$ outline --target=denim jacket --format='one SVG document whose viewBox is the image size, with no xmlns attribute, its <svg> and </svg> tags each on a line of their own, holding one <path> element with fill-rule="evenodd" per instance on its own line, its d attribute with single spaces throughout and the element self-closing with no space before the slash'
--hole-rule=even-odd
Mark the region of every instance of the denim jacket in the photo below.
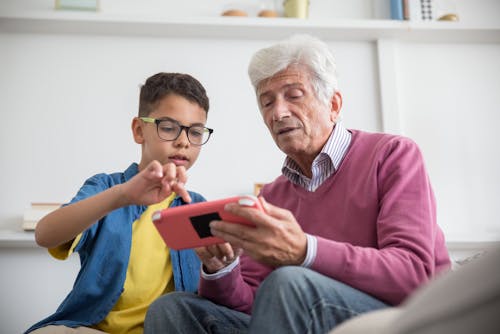
<svg viewBox="0 0 500 334">
<path fill-rule="evenodd" d="M 48 325 L 64 325 L 69 327 L 90 326 L 101 322 L 111 310 L 123 291 L 129 259 L 132 235 L 132 224 L 145 211 L 146 207 L 133 205 L 114 210 L 84 231 L 80 240 L 73 251 L 79 252 L 81 267 L 72 290 L 53 314 L 37 323 L 27 330 L 26 333 Z M 177 251 L 171 249 L 170 253 L 175 286 L 175 290 L 193 292 L 197 290 L 199 278 L 200 261 L 192 249 Z M 117 184 L 124 183 L 138 173 L 138 165 L 134 163 L 122 173 L 106 174 L 98 174 L 88 179 L 70 203 L 73 203 L 103 191 Z M 206 201 L 201 195 L 193 192 L 189 192 L 193 203 Z M 178 195 L 169 207 L 185 204 Z"/>
</svg>

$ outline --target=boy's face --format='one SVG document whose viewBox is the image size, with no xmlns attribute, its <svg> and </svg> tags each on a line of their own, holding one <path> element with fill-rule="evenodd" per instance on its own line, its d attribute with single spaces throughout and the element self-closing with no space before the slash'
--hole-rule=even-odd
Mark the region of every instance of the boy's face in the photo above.
<svg viewBox="0 0 500 334">
<path fill-rule="evenodd" d="M 139 170 L 145 168 L 151 161 L 155 160 L 159 161 L 162 165 L 171 162 L 178 166 L 184 166 L 187 170 L 194 164 L 200 152 L 201 146 L 194 145 L 189 142 L 186 131 L 183 129 L 177 139 L 170 141 L 162 140 L 158 135 L 156 123 L 148 123 L 136 117 L 133 121 L 132 126 L 135 141 L 142 145 L 142 157 L 139 166 Z M 206 113 L 204 109 L 197 104 L 175 94 L 169 94 L 160 101 L 158 105 L 148 117 L 156 119 L 168 118 L 177 121 L 180 125 L 187 126 L 205 126 L 206 122 Z"/>
</svg>

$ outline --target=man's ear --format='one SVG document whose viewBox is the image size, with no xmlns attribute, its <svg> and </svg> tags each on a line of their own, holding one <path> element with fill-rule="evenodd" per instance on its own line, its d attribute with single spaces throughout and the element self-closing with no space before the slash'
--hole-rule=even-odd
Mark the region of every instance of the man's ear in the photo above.
<svg viewBox="0 0 500 334">
<path fill-rule="evenodd" d="M 332 97 L 331 102 L 331 120 L 335 123 L 340 114 L 340 111 L 342 107 L 342 97 L 340 93 L 341 92 L 336 91 Z"/>
<path fill-rule="evenodd" d="M 134 118 L 131 125 L 134 141 L 138 144 L 143 144 L 144 142 L 143 128 L 144 122 L 141 121 L 138 117 L 134 117 Z"/>
</svg>

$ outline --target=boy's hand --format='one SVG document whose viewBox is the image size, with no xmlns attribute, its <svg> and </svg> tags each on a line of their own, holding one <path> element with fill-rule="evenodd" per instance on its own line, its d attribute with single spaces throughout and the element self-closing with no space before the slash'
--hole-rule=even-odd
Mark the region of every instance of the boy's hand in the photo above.
<svg viewBox="0 0 500 334">
<path fill-rule="evenodd" d="M 149 163 L 147 167 L 127 182 L 121 185 L 122 189 L 122 195 L 126 200 L 128 205 L 132 204 L 137 205 L 149 205 L 159 203 L 174 192 L 181 196 L 183 200 L 189 203 L 191 199 L 187 191 L 184 186 L 187 180 L 186 169 L 182 166 L 177 166 L 172 163 L 168 163 L 163 166 L 156 160 Z"/>
<path fill-rule="evenodd" d="M 209 274 L 214 273 L 222 269 L 234 261 L 237 257 L 241 255 L 242 251 L 241 249 L 235 249 L 228 243 L 222 243 L 194 249 L 203 264 L 205 272 Z"/>
</svg>

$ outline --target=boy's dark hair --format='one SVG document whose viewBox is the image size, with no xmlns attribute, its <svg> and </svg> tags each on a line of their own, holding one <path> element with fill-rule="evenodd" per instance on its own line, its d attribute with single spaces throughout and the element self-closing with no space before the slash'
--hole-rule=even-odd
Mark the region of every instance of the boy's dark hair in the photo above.
<svg viewBox="0 0 500 334">
<path fill-rule="evenodd" d="M 148 78 L 140 90 L 139 113 L 139 117 L 147 117 L 153 110 L 160 101 L 161 99 L 170 94 L 173 94 L 181 96 L 188 100 L 197 104 L 204 109 L 206 113 L 208 113 L 209 107 L 209 101 L 204 88 L 198 80 L 188 74 L 176 73 L 168 73 L 160 72 Z"/>
</svg>

